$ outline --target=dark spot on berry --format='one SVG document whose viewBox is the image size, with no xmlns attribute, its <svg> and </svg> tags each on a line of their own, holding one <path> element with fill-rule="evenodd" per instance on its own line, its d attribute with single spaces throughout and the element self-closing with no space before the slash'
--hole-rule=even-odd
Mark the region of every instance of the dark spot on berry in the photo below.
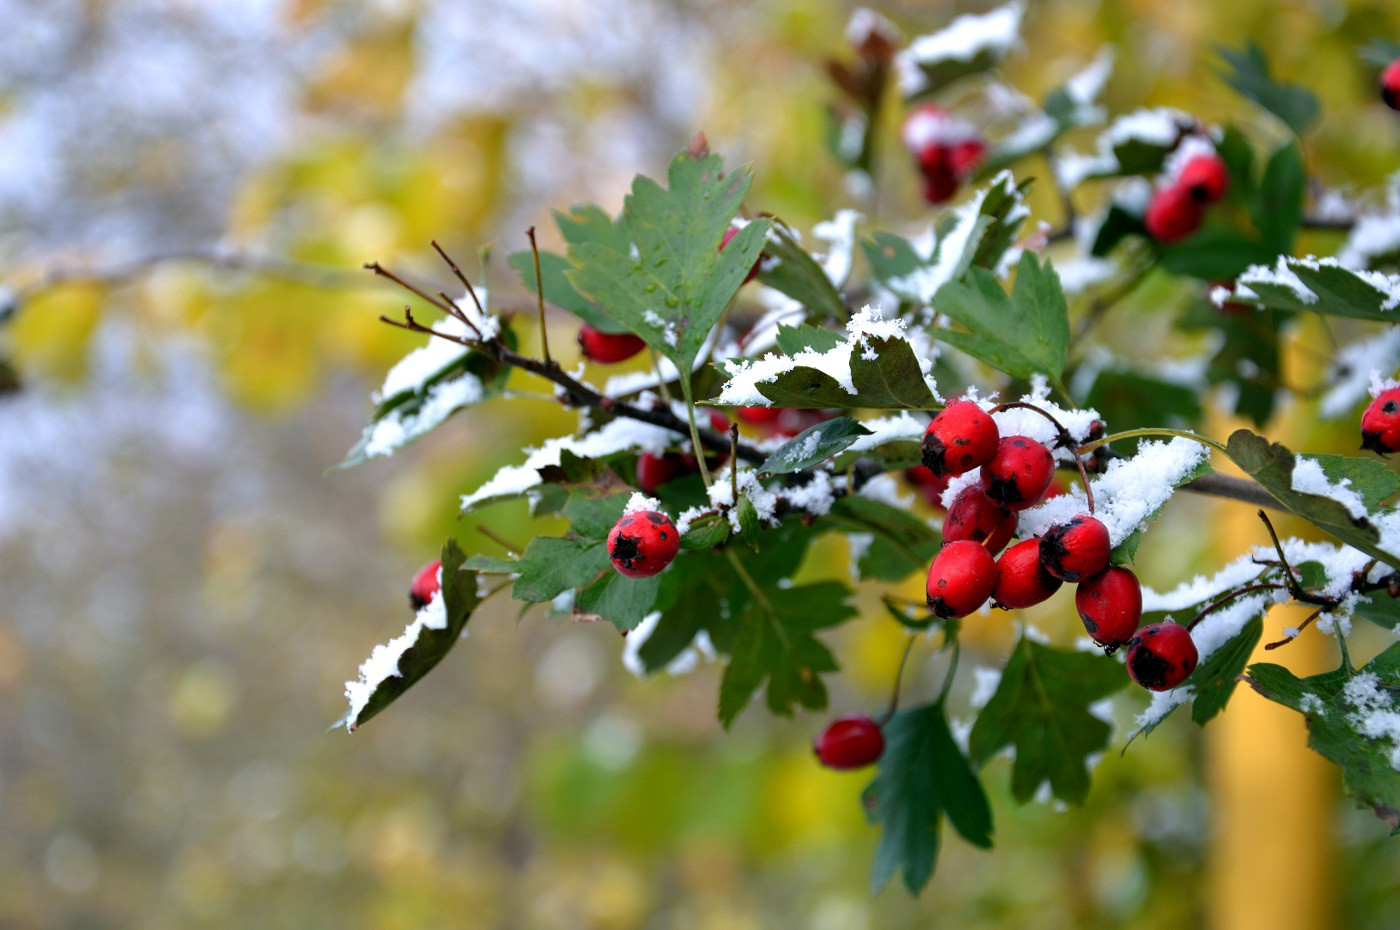
<svg viewBox="0 0 1400 930">
<path fill-rule="evenodd" d="M 659 513 L 653 512 L 647 512 L 646 517 L 653 525 L 662 525 L 667 522 L 667 518 Z"/>
<path fill-rule="evenodd" d="M 926 467 L 937 477 L 942 477 L 948 473 L 945 463 L 945 446 L 939 438 L 932 434 L 926 434 L 921 444 L 921 462 Z"/>
<path fill-rule="evenodd" d="M 411 592 L 409 598 L 412 609 L 416 612 L 426 605 L 428 601 Z"/>
<path fill-rule="evenodd" d="M 960 436 L 955 439 L 954 443 L 961 446 L 970 444 L 970 440 L 966 437 Z M 1394 406 L 1394 402 L 1391 402 L 1390 406 Z M 1393 412 L 1392 410 L 1387 412 Z"/>
<path fill-rule="evenodd" d="M 961 460 L 964 467 L 970 469 L 973 462 L 973 456 L 969 454 L 964 454 Z"/>
<path fill-rule="evenodd" d="M 1091 636 L 1098 632 L 1098 626 L 1096 622 L 1088 617 L 1080 616 L 1087 631 Z"/>
<path fill-rule="evenodd" d="M 1400 409 L 1400 405 L 1393 399 L 1385 402 L 1381 408 L 1384 413 L 1390 414 L 1394 414 Z"/>
<path fill-rule="evenodd" d="M 662 541 L 668 539 L 667 533 L 663 530 L 659 532 L 659 537 Z"/>
<path fill-rule="evenodd" d="M 944 619 L 949 619 L 957 612 L 947 605 L 944 598 L 940 597 L 928 598 L 927 604 L 930 610 L 937 616 Z"/>
<path fill-rule="evenodd" d="M 639 546 L 640 538 L 619 534 L 614 543 L 610 555 L 612 560 L 620 563 L 629 568 L 633 568 L 633 562 L 641 557 Z"/>
<path fill-rule="evenodd" d="M 1141 685 L 1148 688 L 1159 688 L 1165 683 L 1167 674 L 1170 670 L 1170 662 L 1153 652 L 1148 645 L 1140 644 L 1129 652 L 1129 658 L 1133 678 Z"/>
</svg>

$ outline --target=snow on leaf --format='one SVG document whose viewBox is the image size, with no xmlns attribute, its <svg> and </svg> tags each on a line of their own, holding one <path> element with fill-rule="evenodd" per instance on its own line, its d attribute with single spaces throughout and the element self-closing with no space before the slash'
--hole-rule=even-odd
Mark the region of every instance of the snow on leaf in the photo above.
<svg viewBox="0 0 1400 930">
<path fill-rule="evenodd" d="M 894 66 L 901 92 L 907 101 L 930 94 L 957 79 L 988 70 L 1000 62 L 1017 40 L 1025 7 L 1023 0 L 1018 0 L 981 15 L 961 15 L 940 31 L 915 38 L 906 49 L 895 55 Z"/>
<path fill-rule="evenodd" d="M 1276 266 L 1253 265 L 1237 278 L 1233 294 L 1223 287 L 1212 291 L 1211 297 L 1218 307 L 1230 302 L 1253 303 L 1260 307 L 1300 311 L 1309 310 L 1324 314 L 1360 319 L 1396 322 L 1394 310 L 1400 305 L 1400 276 L 1345 268 L 1337 258 L 1279 256 Z"/>
</svg>

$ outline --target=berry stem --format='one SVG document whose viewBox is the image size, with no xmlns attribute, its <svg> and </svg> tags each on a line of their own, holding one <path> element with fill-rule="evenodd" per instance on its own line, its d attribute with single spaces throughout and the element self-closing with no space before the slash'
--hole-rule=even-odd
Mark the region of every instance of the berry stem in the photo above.
<svg viewBox="0 0 1400 930">
<path fill-rule="evenodd" d="M 537 297 L 538 315 L 543 360 L 546 366 L 553 365 L 549 351 L 545 312 L 540 256 L 536 240 L 535 228 L 532 224 L 525 232 L 530 241 L 534 268 Z"/>
<path fill-rule="evenodd" d="M 1079 455 L 1087 454 L 1102 446 L 1121 439 L 1149 436 L 1166 436 L 1189 439 L 1228 454 L 1226 446 L 1218 441 L 1203 435 L 1188 431 L 1165 428 L 1141 428 L 1112 434 L 1090 442 L 1078 448 Z"/>
<path fill-rule="evenodd" d="M 950 692 L 955 676 L 959 662 L 961 646 L 959 641 L 955 639 L 952 644 L 952 654 L 948 670 L 942 686 L 936 703 L 941 705 L 945 702 Z"/>
<path fill-rule="evenodd" d="M 648 347 L 651 357 L 654 371 L 657 377 L 657 386 L 661 397 L 668 405 L 672 400 L 670 392 L 660 366 L 661 359 L 658 353 L 653 349 Z"/>
<path fill-rule="evenodd" d="M 993 408 L 991 414 L 1006 409 L 1028 409 L 1040 414 L 1053 424 L 1058 434 L 1057 445 L 1070 450 L 1074 457 L 1086 495 L 1088 512 L 1092 515 L 1095 511 L 1093 493 L 1086 470 L 1073 438 L 1059 420 L 1047 411 L 1033 404 L 1018 401 L 1004 403 Z"/>
<path fill-rule="evenodd" d="M 1285 590 L 1288 586 L 1283 584 L 1270 582 L 1245 586 L 1230 592 L 1201 610 L 1190 622 L 1185 625 L 1188 631 L 1192 630 L 1196 625 L 1208 615 L 1226 604 L 1245 594 L 1265 590 Z"/>
<path fill-rule="evenodd" d="M 704 448 L 698 428 L 695 413 L 695 406 L 688 387 L 688 381 L 683 381 L 683 386 L 687 388 L 686 393 L 686 401 L 689 431 L 696 460 L 703 483 L 707 490 L 713 482 L 705 459 Z M 737 507 L 737 495 L 734 502 Z"/>
<path fill-rule="evenodd" d="M 890 702 L 886 712 L 878 722 L 882 728 L 897 712 L 903 675 L 907 664 L 908 659 L 914 644 L 915 636 L 909 635 L 898 665 Z"/>
</svg>

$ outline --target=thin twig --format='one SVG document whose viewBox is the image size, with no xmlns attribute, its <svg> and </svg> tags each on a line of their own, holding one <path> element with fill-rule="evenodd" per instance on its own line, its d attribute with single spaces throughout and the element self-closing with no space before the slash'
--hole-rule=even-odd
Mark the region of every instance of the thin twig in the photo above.
<svg viewBox="0 0 1400 930">
<path fill-rule="evenodd" d="M 543 286 L 540 256 L 535 233 L 535 228 L 532 224 L 527 230 L 526 234 L 530 242 L 534 268 L 538 308 L 538 316 L 543 359 L 546 365 L 553 365 L 549 350 L 545 313 Z"/>
</svg>

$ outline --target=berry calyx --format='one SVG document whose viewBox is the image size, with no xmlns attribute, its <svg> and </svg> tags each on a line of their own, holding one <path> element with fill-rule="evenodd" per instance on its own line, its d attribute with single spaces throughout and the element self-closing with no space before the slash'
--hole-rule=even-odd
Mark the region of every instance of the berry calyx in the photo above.
<svg viewBox="0 0 1400 930">
<path fill-rule="evenodd" d="M 740 230 L 740 227 L 734 226 L 729 226 L 723 236 L 719 248 L 721 252 Z M 742 283 L 746 284 L 751 281 L 758 275 L 762 259 L 761 254 L 747 274 Z"/>
<path fill-rule="evenodd" d="M 1042 539 L 1032 538 L 1023 541 L 1007 550 L 997 561 L 998 577 L 992 598 L 996 606 L 1006 609 L 1019 609 L 1029 607 L 1047 600 L 1062 586 L 1063 581 L 1046 571 L 1042 563 Z"/>
<path fill-rule="evenodd" d="M 1361 417 L 1362 448 L 1382 454 L 1389 454 L 1400 450 L 1400 387 L 1393 387 L 1383 391 L 1372 400 Z"/>
<path fill-rule="evenodd" d="M 1187 189 L 1193 198 L 1203 203 L 1213 203 L 1222 199 L 1228 187 L 1228 173 L 1224 160 L 1210 153 L 1192 157 L 1183 167 L 1177 179 L 1178 185 Z"/>
<path fill-rule="evenodd" d="M 959 492 L 949 507 L 943 525 L 943 539 L 945 544 L 962 540 L 969 540 L 981 543 L 994 555 L 1003 549 L 1015 533 L 1017 525 L 1017 516 L 986 495 L 985 484 L 971 485 Z"/>
<path fill-rule="evenodd" d="M 921 458 L 923 465 L 936 476 L 959 475 L 987 463 L 997 451 L 1000 437 L 995 421 L 980 406 L 970 401 L 955 401 L 937 414 L 927 427 L 921 443 Z"/>
<path fill-rule="evenodd" d="M 1195 669 L 1198 659 L 1198 652 L 1189 632 L 1184 626 L 1170 621 L 1147 626 L 1135 632 L 1129 643 L 1126 659 L 1127 670 L 1134 681 L 1148 690 L 1163 691 L 1176 687 L 1186 680 Z"/>
<path fill-rule="evenodd" d="M 994 558 L 984 546 L 970 540 L 959 540 L 945 545 L 931 564 L 926 586 L 928 608 L 937 616 L 944 619 L 963 618 L 980 608 L 991 596 L 997 584 L 998 572 Z"/>
<path fill-rule="evenodd" d="M 636 578 L 656 575 L 668 566 L 679 550 L 679 534 L 670 518 L 664 514 L 653 510 L 638 510 L 624 515 L 610 531 L 607 542 L 609 556 L 615 569 L 625 576 Z"/>
<path fill-rule="evenodd" d="M 832 722 L 814 740 L 814 753 L 821 764 L 831 769 L 844 770 L 863 768 L 876 762 L 884 752 L 885 740 L 880 725 L 868 716 L 861 715 L 841 718 Z"/>
<path fill-rule="evenodd" d="M 416 611 L 427 605 L 440 590 L 439 574 L 441 567 L 441 559 L 430 562 L 421 568 L 413 577 L 409 591 L 409 598 L 412 608 Z"/>
<path fill-rule="evenodd" d="M 584 356 L 593 361 L 607 364 L 619 362 L 635 356 L 645 348 L 645 342 L 636 335 L 629 333 L 606 333 L 584 322 L 580 327 L 577 339 Z"/>
<path fill-rule="evenodd" d="M 1076 607 L 1088 635 L 1101 646 L 1113 650 L 1130 642 L 1141 620 L 1142 606 L 1141 586 L 1135 574 L 1129 569 L 1117 566 L 1111 566 L 1103 571 L 1087 579 L 1078 586 L 1075 595 Z"/>
<path fill-rule="evenodd" d="M 1050 574 L 1064 581 L 1077 583 L 1104 570 L 1108 566 L 1111 550 L 1109 534 L 1103 523 L 1091 515 L 1079 515 L 1067 523 L 1052 526 L 1043 536 L 1040 552 L 1042 564 Z"/>
<path fill-rule="evenodd" d="M 1042 443 L 1028 437 L 1019 435 L 1001 438 L 995 456 L 982 468 L 987 496 L 1009 510 L 1022 510 L 1032 506 L 1038 502 L 1050 486 L 1054 472 L 1054 457 Z"/>
<path fill-rule="evenodd" d="M 1190 189 L 1181 185 L 1173 185 L 1159 189 L 1153 196 L 1143 217 L 1146 230 L 1153 239 L 1164 244 L 1179 241 L 1189 236 L 1199 228 L 1204 218 L 1205 205 L 1193 196 Z"/>
<path fill-rule="evenodd" d="M 1380 88 L 1381 98 L 1387 106 L 1394 110 L 1400 110 L 1400 59 L 1396 59 L 1386 66 L 1381 75 L 1380 82 Z"/>
<path fill-rule="evenodd" d="M 645 453 L 640 455 L 637 464 L 637 486 L 648 495 L 654 495 L 658 488 L 676 479 L 699 471 L 695 457 L 684 453 L 668 452 L 660 455 Z"/>
</svg>

